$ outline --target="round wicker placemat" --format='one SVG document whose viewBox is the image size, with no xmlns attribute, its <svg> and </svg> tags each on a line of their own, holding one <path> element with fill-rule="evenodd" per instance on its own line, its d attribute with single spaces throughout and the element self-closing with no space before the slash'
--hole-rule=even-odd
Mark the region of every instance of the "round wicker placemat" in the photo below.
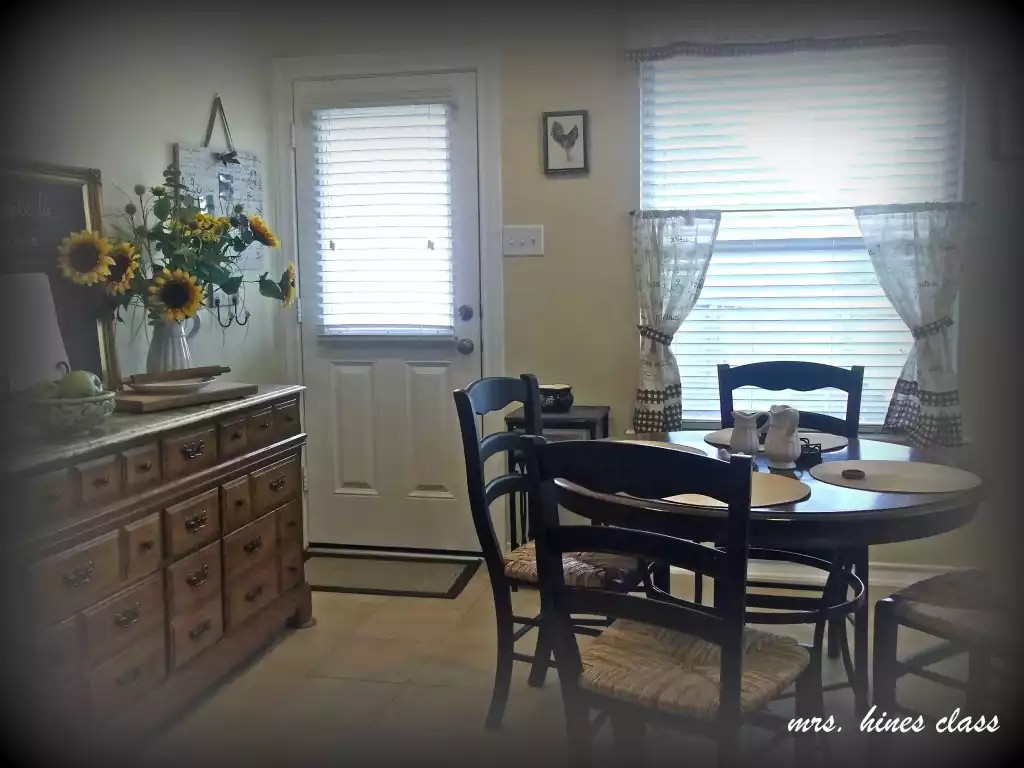
<svg viewBox="0 0 1024 768">
<path fill-rule="evenodd" d="M 799 430 L 799 436 L 808 439 L 811 444 L 820 444 L 823 453 L 842 449 L 848 445 L 848 439 L 844 437 L 820 432 Z M 732 431 L 732 428 L 725 428 L 706 434 L 703 440 L 716 447 L 729 448 Z M 762 453 L 764 448 L 763 444 L 759 447 Z"/>
<path fill-rule="evenodd" d="M 752 474 L 751 507 L 766 507 L 802 501 L 810 496 L 811 488 L 803 482 L 787 476 L 765 472 Z M 727 507 L 725 503 L 707 496 L 696 494 L 685 494 L 666 498 L 666 500 L 682 504 L 707 507 Z"/>
<path fill-rule="evenodd" d="M 818 464 L 810 469 L 811 476 L 820 481 L 841 487 L 878 492 L 901 493 L 943 493 L 969 490 L 982 484 L 981 478 L 971 472 L 947 466 L 922 462 L 873 460 L 844 460 Z M 842 476 L 842 472 L 849 469 L 861 470 L 865 476 L 860 479 L 850 479 Z"/>
</svg>

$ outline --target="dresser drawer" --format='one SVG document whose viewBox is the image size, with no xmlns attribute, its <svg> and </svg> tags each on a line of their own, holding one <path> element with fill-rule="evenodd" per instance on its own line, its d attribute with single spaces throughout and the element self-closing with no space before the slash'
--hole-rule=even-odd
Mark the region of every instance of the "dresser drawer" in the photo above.
<svg viewBox="0 0 1024 768">
<path fill-rule="evenodd" d="M 126 569 L 125 577 L 127 581 L 133 581 L 143 577 L 159 569 L 163 558 L 162 530 L 160 513 L 154 513 L 146 517 L 125 526 L 126 550 L 125 549 Z"/>
<path fill-rule="evenodd" d="M 75 486 L 70 470 L 63 469 L 32 478 L 27 483 L 26 491 L 29 509 L 35 514 L 42 516 L 60 516 L 72 509 L 75 499 Z"/>
<path fill-rule="evenodd" d="M 280 587 L 282 594 L 304 580 L 304 552 L 301 544 L 290 543 L 286 546 L 282 546 L 280 557 Z"/>
<path fill-rule="evenodd" d="M 273 419 L 276 436 L 276 440 L 280 441 L 299 434 L 301 430 L 300 425 L 300 421 L 299 404 L 297 400 L 275 405 L 273 409 Z"/>
<path fill-rule="evenodd" d="M 302 521 L 302 508 L 299 500 L 294 500 L 287 503 L 275 511 L 278 537 L 282 544 L 289 543 L 303 544 Z"/>
<path fill-rule="evenodd" d="M 159 458 L 159 445 L 155 443 L 136 448 L 123 452 L 122 457 L 123 462 L 124 484 L 126 492 L 131 493 L 159 484 L 161 479 L 161 470 Z"/>
<path fill-rule="evenodd" d="M 248 618 L 265 606 L 270 604 L 278 595 L 278 565 L 276 559 L 266 567 L 248 571 L 227 585 L 225 591 L 225 612 L 226 630 L 231 631 L 240 625 Z"/>
<path fill-rule="evenodd" d="M 176 669 L 184 665 L 206 648 L 216 643 L 223 635 L 223 606 L 219 592 L 213 599 L 199 605 L 195 609 L 184 615 L 172 619 L 170 632 L 171 652 L 171 667 Z"/>
<path fill-rule="evenodd" d="M 113 500 L 120 496 L 122 487 L 121 464 L 118 456 L 110 456 L 77 465 L 76 470 L 79 479 L 80 489 L 80 501 L 83 506 L 99 504 Z"/>
<path fill-rule="evenodd" d="M 138 584 L 85 610 L 82 615 L 84 643 L 87 658 L 93 663 L 103 660 L 163 627 L 165 619 L 165 612 L 162 574 L 156 573 Z"/>
<path fill-rule="evenodd" d="M 268 446 L 276 440 L 273 408 L 267 408 L 248 414 L 247 421 L 248 444 L 251 451 Z"/>
<path fill-rule="evenodd" d="M 197 472 L 215 465 L 218 459 L 216 428 L 210 428 L 181 434 L 161 440 L 162 474 L 165 482 Z"/>
<path fill-rule="evenodd" d="M 254 516 L 260 516 L 282 505 L 286 502 L 298 497 L 300 485 L 300 465 L 298 456 L 293 456 L 251 474 L 251 493 Z"/>
<path fill-rule="evenodd" d="M 186 614 L 198 604 L 220 594 L 222 581 L 221 542 L 215 542 L 172 565 L 167 569 L 168 597 L 171 614 L 175 616 Z"/>
<path fill-rule="evenodd" d="M 37 641 L 34 645 L 34 662 L 43 668 L 51 669 L 57 667 L 77 667 L 80 657 L 80 644 L 78 622 L 77 617 L 72 617 L 40 633 Z"/>
<path fill-rule="evenodd" d="M 263 564 L 275 557 L 277 550 L 276 522 L 274 514 L 268 514 L 258 520 L 245 526 L 224 538 L 223 551 L 225 580 L 230 584 L 233 579 L 245 571 Z"/>
<path fill-rule="evenodd" d="M 165 678 L 166 670 L 164 631 L 162 629 L 96 668 L 89 675 L 89 697 L 93 713 L 99 718 L 117 711 L 143 693 L 151 689 Z"/>
<path fill-rule="evenodd" d="M 249 477 L 245 476 L 221 486 L 221 497 L 222 525 L 223 533 L 227 534 L 248 523 L 252 520 L 252 509 L 250 495 Z"/>
<path fill-rule="evenodd" d="M 167 508 L 165 514 L 165 536 L 170 557 L 177 558 L 220 537 L 219 489 L 215 488 L 189 500 Z"/>
<path fill-rule="evenodd" d="M 248 445 L 247 419 L 244 415 L 218 423 L 217 429 L 218 437 L 219 455 L 221 460 L 232 458 L 246 452 Z"/>
<path fill-rule="evenodd" d="M 32 568 L 31 578 L 33 601 L 40 623 L 47 624 L 58 621 L 106 596 L 116 589 L 121 580 L 122 571 L 120 558 L 119 531 L 113 531 L 100 537 L 36 563 Z"/>
</svg>

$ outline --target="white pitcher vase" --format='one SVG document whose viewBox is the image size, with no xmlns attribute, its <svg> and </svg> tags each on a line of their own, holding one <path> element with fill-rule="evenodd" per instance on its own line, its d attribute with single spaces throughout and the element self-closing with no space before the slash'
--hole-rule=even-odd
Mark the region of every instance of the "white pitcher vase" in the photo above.
<svg viewBox="0 0 1024 768">
<path fill-rule="evenodd" d="M 767 434 L 764 445 L 764 452 L 768 460 L 768 466 L 773 469 L 790 470 L 795 469 L 797 460 L 801 453 L 801 446 L 798 433 L 799 413 L 796 409 L 786 405 L 773 405 L 769 410 L 769 420 Z"/>
<path fill-rule="evenodd" d="M 147 373 L 156 373 L 186 369 L 193 366 L 188 342 L 198 333 L 201 325 L 199 316 L 190 317 L 193 326 L 185 333 L 185 322 L 167 321 L 153 327 L 153 333 L 148 352 L 146 367 Z"/>
</svg>

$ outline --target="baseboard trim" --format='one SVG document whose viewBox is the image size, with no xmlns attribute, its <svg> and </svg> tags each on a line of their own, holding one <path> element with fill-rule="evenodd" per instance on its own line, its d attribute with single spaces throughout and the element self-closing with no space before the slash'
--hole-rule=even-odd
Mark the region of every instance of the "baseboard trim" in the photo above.
<svg viewBox="0 0 1024 768">
<path fill-rule="evenodd" d="M 394 559 L 420 559 L 425 558 L 450 560 L 454 562 L 461 562 L 478 561 L 482 559 L 482 554 L 478 552 L 455 550 L 426 549 L 388 547 L 377 547 L 361 545 L 346 545 L 315 543 L 310 543 L 306 551 L 307 556 L 319 554 L 330 555 L 341 555 L 350 554 L 354 556 L 370 556 Z"/>
<path fill-rule="evenodd" d="M 869 567 L 869 587 L 883 587 L 895 590 L 904 588 L 918 581 L 948 572 L 961 569 L 950 566 L 898 563 L 870 562 Z M 787 583 L 824 584 L 826 574 L 820 570 L 789 563 L 750 560 L 748 567 L 748 579 L 769 580 Z M 692 573 L 673 566 L 672 575 L 683 579 L 692 577 Z"/>
</svg>

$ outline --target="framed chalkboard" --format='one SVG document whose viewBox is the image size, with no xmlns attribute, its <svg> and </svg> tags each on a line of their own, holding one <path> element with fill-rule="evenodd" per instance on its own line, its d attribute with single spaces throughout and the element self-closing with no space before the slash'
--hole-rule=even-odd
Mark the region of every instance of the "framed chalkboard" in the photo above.
<svg viewBox="0 0 1024 768">
<path fill-rule="evenodd" d="M 87 287 L 75 285 L 61 276 L 57 268 L 57 249 L 64 237 L 84 229 L 102 232 L 101 186 L 99 170 L 0 160 L 0 275 L 15 273 L 43 273 L 47 275 L 56 308 L 58 322 L 71 369 L 92 371 L 105 380 L 109 388 L 119 388 L 111 319 L 104 316 L 104 294 L 98 286 Z M 32 334 L 32 320 L 30 316 L 5 319 L 5 333 Z"/>
</svg>

